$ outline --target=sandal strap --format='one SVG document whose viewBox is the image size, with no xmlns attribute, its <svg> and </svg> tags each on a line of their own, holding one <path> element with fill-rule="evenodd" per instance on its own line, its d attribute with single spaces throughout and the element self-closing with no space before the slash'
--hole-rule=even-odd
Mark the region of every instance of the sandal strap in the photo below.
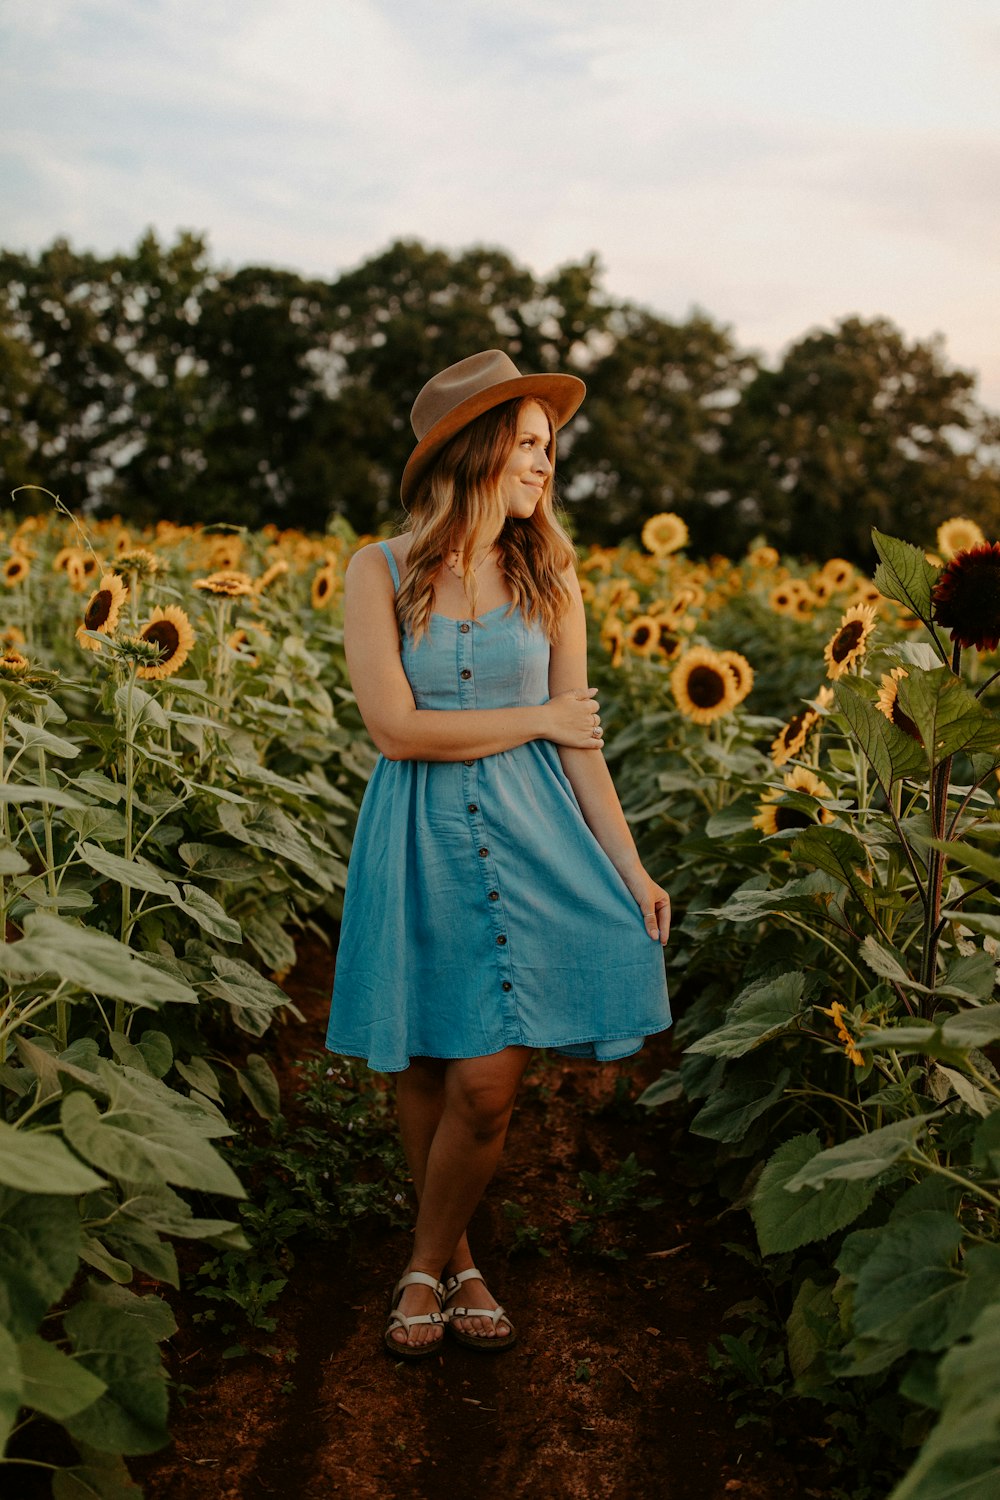
<svg viewBox="0 0 1000 1500">
<path fill-rule="evenodd" d="M 394 1309 L 389 1316 L 387 1332 L 391 1332 L 395 1326 L 401 1327 L 408 1336 L 412 1327 L 422 1324 L 443 1326 L 446 1320 L 442 1313 L 437 1313 L 407 1316 Z"/>
<path fill-rule="evenodd" d="M 457 1317 L 481 1317 L 491 1320 L 495 1328 L 498 1322 L 502 1320 L 509 1322 L 503 1307 L 498 1305 L 495 1309 L 460 1307 L 447 1308 L 444 1315 L 448 1322 Z"/>
<path fill-rule="evenodd" d="M 434 1291 L 439 1303 L 444 1299 L 445 1287 L 440 1280 L 427 1273 L 419 1271 L 413 1271 L 403 1275 L 396 1284 L 393 1293 L 393 1302 L 397 1301 L 403 1290 L 412 1285 L 418 1284 L 428 1286 Z"/>
<path fill-rule="evenodd" d="M 476 1278 L 485 1284 L 485 1278 L 477 1268 L 472 1267 L 448 1277 L 444 1283 L 446 1295 L 453 1295 L 464 1282 Z"/>
</svg>

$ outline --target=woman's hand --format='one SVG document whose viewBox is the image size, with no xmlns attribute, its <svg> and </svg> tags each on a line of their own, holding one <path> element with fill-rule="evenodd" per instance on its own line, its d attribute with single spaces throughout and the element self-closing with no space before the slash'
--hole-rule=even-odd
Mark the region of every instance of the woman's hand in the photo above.
<svg viewBox="0 0 1000 1500">
<path fill-rule="evenodd" d="M 597 688 L 569 689 L 548 700 L 542 707 L 546 725 L 543 737 L 564 748 L 583 749 L 599 749 L 603 747 L 603 731 L 600 726 L 599 708 L 596 698 Z"/>
<path fill-rule="evenodd" d="M 651 939 L 658 940 L 662 946 L 668 942 L 671 922 L 671 906 L 669 894 L 648 876 L 641 866 L 633 876 L 625 876 L 626 883 L 642 914 L 646 930 Z"/>
</svg>

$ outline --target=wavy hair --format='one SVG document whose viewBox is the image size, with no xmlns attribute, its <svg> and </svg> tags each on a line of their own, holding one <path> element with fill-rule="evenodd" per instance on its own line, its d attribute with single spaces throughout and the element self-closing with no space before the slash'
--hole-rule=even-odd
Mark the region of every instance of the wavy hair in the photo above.
<svg viewBox="0 0 1000 1500">
<path fill-rule="evenodd" d="M 428 627 L 434 604 L 433 580 L 453 546 L 454 535 L 461 532 L 464 563 L 462 576 L 475 618 L 478 590 L 471 560 L 483 544 L 496 538 L 502 570 L 513 594 L 511 610 L 519 606 L 527 622 L 538 621 L 551 641 L 555 638 L 561 619 L 572 599 L 563 575 L 576 558 L 572 541 L 556 517 L 553 504 L 556 432 L 554 411 L 545 401 L 531 397 L 503 402 L 469 423 L 443 448 L 421 480 L 410 509 L 410 543 L 406 577 L 397 595 L 396 610 L 400 628 L 418 640 Z M 546 415 L 550 436 L 548 455 L 552 468 L 531 518 L 519 519 L 507 516 L 499 485 L 503 471 L 517 440 L 522 409 L 533 401 Z"/>
</svg>

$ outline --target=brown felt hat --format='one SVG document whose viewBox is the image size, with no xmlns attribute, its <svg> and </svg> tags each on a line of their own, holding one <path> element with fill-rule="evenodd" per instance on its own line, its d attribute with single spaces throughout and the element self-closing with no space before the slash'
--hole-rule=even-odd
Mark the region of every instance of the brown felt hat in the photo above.
<svg viewBox="0 0 1000 1500">
<path fill-rule="evenodd" d="M 562 427 L 580 406 L 586 391 L 585 383 L 576 376 L 561 374 L 521 375 L 509 357 L 501 350 L 489 350 L 469 356 L 433 376 L 419 392 L 411 410 L 411 423 L 418 442 L 406 465 L 401 482 L 401 496 L 405 506 L 412 497 L 423 474 L 438 452 L 465 426 L 486 411 L 509 400 L 536 397 L 548 403 L 556 413 L 556 429 Z"/>
</svg>

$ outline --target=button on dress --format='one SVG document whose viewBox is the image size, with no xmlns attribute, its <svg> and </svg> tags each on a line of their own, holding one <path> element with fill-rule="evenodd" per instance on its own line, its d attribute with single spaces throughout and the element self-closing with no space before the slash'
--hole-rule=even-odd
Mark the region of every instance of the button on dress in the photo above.
<svg viewBox="0 0 1000 1500">
<path fill-rule="evenodd" d="M 364 1058 L 377 1071 L 401 1072 L 412 1057 L 471 1058 L 519 1045 L 604 1061 L 625 1057 L 671 1023 L 662 948 L 647 935 L 637 903 L 587 825 L 553 743 L 541 739 L 496 754 L 453 762 L 378 759 L 362 802 L 350 860 L 326 1046 L 336 1053 Z M 419 644 L 404 635 L 401 660 L 418 708 L 444 710 L 540 705 L 548 699 L 549 642 L 543 630 L 504 604 L 473 621 L 434 614 Z M 400 577 L 390 549 L 382 544 L 396 588 Z"/>
</svg>

